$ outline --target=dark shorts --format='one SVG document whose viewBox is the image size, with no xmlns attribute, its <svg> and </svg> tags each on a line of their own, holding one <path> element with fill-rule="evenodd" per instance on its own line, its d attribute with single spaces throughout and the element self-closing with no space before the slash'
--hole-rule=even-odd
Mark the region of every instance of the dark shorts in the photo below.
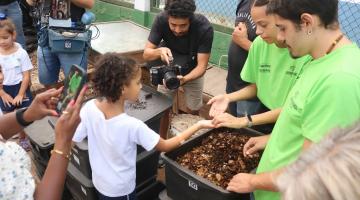
<svg viewBox="0 0 360 200">
<path fill-rule="evenodd" d="M 12 105 L 9 107 L 3 103 L 2 99 L 0 97 L 0 106 L 2 111 L 5 112 L 11 112 L 15 110 L 16 109 L 27 107 L 29 107 L 33 99 L 30 91 L 30 87 L 28 87 L 25 93 L 25 96 L 21 105 L 19 106 L 14 106 Z M 3 85 L 3 90 L 12 97 L 15 98 L 17 95 L 20 89 L 21 85 L 21 83 L 18 84 L 9 86 Z"/>
<path fill-rule="evenodd" d="M 99 200 L 136 200 L 136 194 L 135 189 L 133 192 L 127 195 L 116 197 L 108 197 L 102 194 L 98 191 L 97 192 L 97 193 Z"/>
</svg>

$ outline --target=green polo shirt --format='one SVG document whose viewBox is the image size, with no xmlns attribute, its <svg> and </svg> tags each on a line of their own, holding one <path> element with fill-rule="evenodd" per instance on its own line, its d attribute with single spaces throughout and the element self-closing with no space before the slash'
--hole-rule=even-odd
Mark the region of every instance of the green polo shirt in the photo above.
<svg viewBox="0 0 360 200">
<path fill-rule="evenodd" d="M 303 72 L 289 94 L 280 116 L 277 121 L 257 169 L 257 173 L 272 171 L 288 165 L 297 159 L 302 150 L 303 143 L 305 138 L 315 143 L 320 141 L 330 130 L 336 127 L 345 127 L 350 125 L 360 119 L 360 49 L 354 44 L 337 49 L 330 54 L 310 62 L 305 66 Z M 263 191 L 255 191 L 255 199 L 260 200 L 275 200 L 280 198 L 278 193 Z"/>
<path fill-rule="evenodd" d="M 287 96 L 294 84 L 305 63 L 309 61 L 312 57 L 307 56 L 297 59 L 292 58 L 287 48 L 280 48 L 273 44 L 266 43 L 261 37 L 257 37 L 254 41 L 250 48 L 247 60 L 241 73 L 241 77 L 244 81 L 256 84 L 257 88 L 257 96 L 266 107 L 270 109 L 275 109 L 283 106 Z"/>
</svg>

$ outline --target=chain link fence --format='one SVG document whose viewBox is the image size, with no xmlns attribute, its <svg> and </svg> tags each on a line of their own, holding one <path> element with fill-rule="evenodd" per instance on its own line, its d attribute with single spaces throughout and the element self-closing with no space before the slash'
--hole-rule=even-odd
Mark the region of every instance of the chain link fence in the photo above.
<svg viewBox="0 0 360 200">
<path fill-rule="evenodd" d="M 195 0 L 197 8 L 197 12 L 202 14 L 206 16 L 212 23 L 227 27 L 233 27 L 235 19 L 235 11 L 239 0 Z M 339 0 L 339 19 L 341 28 L 351 40 L 355 42 L 360 46 L 360 0 Z M 163 9 L 165 5 L 166 0 L 153 0 L 152 5 L 155 8 L 159 9 Z"/>
<path fill-rule="evenodd" d="M 354 43 L 355 41 L 360 48 L 360 0 L 341 0 L 339 3 L 339 19 L 341 28 L 350 39 L 351 39 Z"/>
</svg>

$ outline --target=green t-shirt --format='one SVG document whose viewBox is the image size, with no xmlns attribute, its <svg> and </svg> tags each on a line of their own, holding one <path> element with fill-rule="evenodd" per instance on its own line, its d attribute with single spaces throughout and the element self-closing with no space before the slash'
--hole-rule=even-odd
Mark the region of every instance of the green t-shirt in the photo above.
<svg viewBox="0 0 360 200">
<path fill-rule="evenodd" d="M 257 169 L 257 173 L 268 172 L 285 166 L 297 159 L 302 150 L 303 143 L 305 138 L 315 143 L 319 142 L 330 130 L 336 127 L 345 127 L 350 125 L 360 119 L 360 49 L 354 44 L 337 49 L 330 54 L 310 62 L 304 66 L 303 72 L 289 94 L 280 116 L 277 121 Z M 280 198 L 278 193 L 262 191 L 255 191 L 255 199 L 260 200 L 275 200 Z"/>
<path fill-rule="evenodd" d="M 311 59 L 311 57 L 307 56 L 297 59 L 292 58 L 287 48 L 280 48 L 273 44 L 266 43 L 261 37 L 257 37 L 254 41 L 250 48 L 247 60 L 241 73 L 241 77 L 244 81 L 256 84 L 257 88 L 257 96 L 266 107 L 270 109 L 275 109 L 283 106 L 290 90 L 293 86 L 298 76 L 302 69 L 303 65 Z"/>
</svg>

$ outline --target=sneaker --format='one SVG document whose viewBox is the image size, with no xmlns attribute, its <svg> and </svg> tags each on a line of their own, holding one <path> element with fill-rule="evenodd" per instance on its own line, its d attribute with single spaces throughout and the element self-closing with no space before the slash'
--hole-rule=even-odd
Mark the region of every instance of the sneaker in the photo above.
<svg viewBox="0 0 360 200">
<path fill-rule="evenodd" d="M 31 146 L 30 142 L 28 138 L 20 138 L 19 140 L 19 144 L 24 150 L 28 152 L 29 151 L 31 150 Z"/>
</svg>

